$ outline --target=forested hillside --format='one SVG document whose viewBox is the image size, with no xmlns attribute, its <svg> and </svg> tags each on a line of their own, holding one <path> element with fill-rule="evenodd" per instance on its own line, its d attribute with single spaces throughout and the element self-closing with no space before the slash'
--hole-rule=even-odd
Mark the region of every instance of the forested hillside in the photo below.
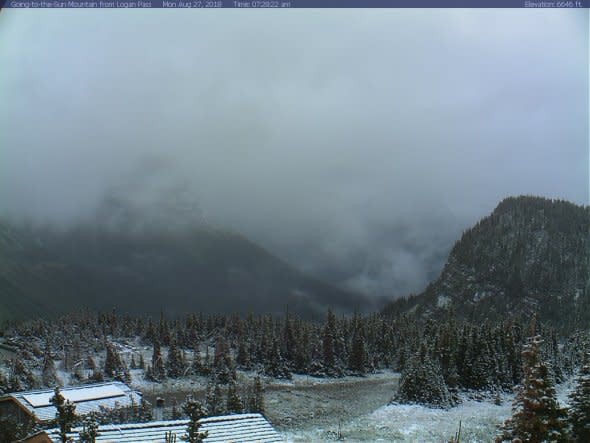
<svg viewBox="0 0 590 443">
<path fill-rule="evenodd" d="M 190 311 L 213 312 L 283 312 L 286 307 L 305 316 L 322 315 L 328 307 L 350 311 L 357 307 L 370 308 L 366 299 L 306 276 L 240 235 L 205 226 L 172 230 L 154 229 L 150 230 L 114 229 L 103 226 L 82 225 L 66 230 L 35 228 L 0 222 L 0 320 L 56 315 L 82 307 L 94 309 L 110 309 L 115 306 L 122 312 L 158 314 L 162 310 L 171 315 L 177 315 Z"/>
<path fill-rule="evenodd" d="M 504 199 L 492 213 L 465 232 L 453 248 L 440 277 L 421 294 L 397 301 L 386 308 L 386 312 L 412 312 L 420 316 L 440 315 L 444 312 L 450 310 L 460 317 L 478 321 L 489 319 L 500 319 L 510 316 L 528 316 L 537 311 L 541 319 L 559 327 L 570 329 L 587 328 L 590 323 L 590 248 L 590 218 L 589 207 L 583 207 L 564 201 L 534 197 L 523 196 Z"/>
</svg>

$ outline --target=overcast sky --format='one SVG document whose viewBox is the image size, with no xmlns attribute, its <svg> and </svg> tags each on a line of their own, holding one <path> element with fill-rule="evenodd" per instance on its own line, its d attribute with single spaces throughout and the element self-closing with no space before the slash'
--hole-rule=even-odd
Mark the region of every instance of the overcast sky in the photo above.
<svg viewBox="0 0 590 443">
<path fill-rule="evenodd" d="M 509 195 L 534 194 L 588 204 L 588 10 L 292 10 L 288 11 L 74 10 L 7 10 L 0 15 L 0 214 L 64 222 L 91 215 L 106 192 L 118 188 L 137 200 L 178 189 L 194 197 L 207 219 L 245 234 L 302 269 L 344 285 L 377 294 L 417 292 L 437 274 L 451 245 L 461 231 L 492 210 L 501 199 Z"/>
</svg>

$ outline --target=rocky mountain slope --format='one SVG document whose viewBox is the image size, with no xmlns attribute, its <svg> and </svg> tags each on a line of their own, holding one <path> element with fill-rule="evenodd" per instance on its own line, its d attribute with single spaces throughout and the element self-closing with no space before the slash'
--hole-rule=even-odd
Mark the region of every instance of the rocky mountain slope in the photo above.
<svg viewBox="0 0 590 443">
<path fill-rule="evenodd" d="M 564 201 L 526 196 L 508 198 L 501 202 L 493 212 L 464 233 L 461 238 L 454 246 L 439 278 L 418 295 L 396 301 L 385 308 L 385 313 L 412 312 L 420 316 L 441 315 L 449 311 L 473 320 L 497 319 L 511 315 L 529 315 L 533 312 L 538 312 L 541 318 L 562 328 L 590 327 L 590 240 L 590 208 L 580 206 Z"/>
<path fill-rule="evenodd" d="M 368 302 L 362 297 L 333 287 L 303 274 L 240 235 L 205 226 L 174 230 L 125 230 L 85 225 L 63 231 L 19 226 L 0 222 L 0 320 L 54 315 L 80 308 L 109 310 L 114 307 L 123 312 L 155 314 L 162 310 L 171 316 L 190 312 L 284 312 L 286 308 L 305 316 L 323 316 L 327 308 L 351 310 L 368 306 Z"/>
</svg>

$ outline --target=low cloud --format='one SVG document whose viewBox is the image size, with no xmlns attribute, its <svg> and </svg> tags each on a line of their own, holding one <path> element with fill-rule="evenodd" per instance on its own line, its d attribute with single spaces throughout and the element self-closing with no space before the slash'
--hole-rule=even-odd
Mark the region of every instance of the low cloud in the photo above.
<svg viewBox="0 0 590 443">
<path fill-rule="evenodd" d="M 506 11 L 452 10 L 322 11 L 256 11 L 256 15 L 231 10 L 219 15 L 188 14 L 183 11 L 83 11 L 5 10 L 0 17 L 0 95 L 5 106 L 0 107 L 0 214 L 66 223 L 95 216 L 119 198 L 136 208 L 156 207 L 164 217 L 190 201 L 191 214 L 241 232 L 302 269 L 336 283 L 379 295 L 418 292 L 438 273 L 456 236 L 509 195 L 534 194 L 588 202 L 588 10 Z"/>
</svg>

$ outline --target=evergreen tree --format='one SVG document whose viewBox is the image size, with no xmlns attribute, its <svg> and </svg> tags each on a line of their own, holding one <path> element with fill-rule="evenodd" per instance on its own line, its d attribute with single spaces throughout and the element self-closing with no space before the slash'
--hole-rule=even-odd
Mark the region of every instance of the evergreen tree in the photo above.
<svg viewBox="0 0 590 443">
<path fill-rule="evenodd" d="M 472 361 L 473 370 L 471 387 L 480 390 L 492 389 L 496 385 L 497 369 L 493 354 L 492 347 L 487 334 L 482 334 L 474 344 L 474 348 L 477 347 L 478 351 Z"/>
<path fill-rule="evenodd" d="M 206 403 L 208 415 L 215 416 L 222 415 L 225 411 L 221 386 L 215 381 L 213 385 L 208 384 L 207 388 Z"/>
<path fill-rule="evenodd" d="M 530 337 L 522 353 L 524 364 L 524 378 L 513 404 L 513 417 L 505 422 L 502 433 L 497 439 L 496 442 L 511 441 L 517 438 L 524 442 L 539 443 L 547 441 L 554 442 L 566 442 L 567 438 L 564 425 L 565 412 L 558 405 L 549 366 L 541 360 L 540 351 L 542 340 L 539 335 Z"/>
<path fill-rule="evenodd" d="M 209 433 L 200 431 L 200 424 L 199 420 L 206 415 L 205 409 L 200 401 L 195 400 L 191 397 L 188 397 L 182 408 L 184 414 L 188 416 L 189 422 L 187 425 L 187 434 L 183 436 L 183 440 L 187 441 L 190 443 L 202 443 Z"/>
<path fill-rule="evenodd" d="M 103 372 L 105 376 L 109 378 L 113 378 L 125 382 L 130 382 L 130 375 L 127 367 L 123 361 L 120 355 L 113 344 L 107 342 L 106 347 L 106 355 Z"/>
<path fill-rule="evenodd" d="M 590 352 L 586 356 L 585 361 L 576 379 L 576 384 L 574 389 L 569 395 L 570 402 L 569 409 L 568 420 L 571 431 L 571 435 L 574 441 L 579 442 L 590 442 Z"/>
<path fill-rule="evenodd" d="M 104 380 L 103 372 L 101 371 L 97 368 L 95 368 L 92 373 L 89 379 L 95 382 L 103 382 Z"/>
<path fill-rule="evenodd" d="M 245 369 L 249 369 L 250 365 L 249 358 L 244 340 L 243 340 L 241 336 L 238 342 L 238 350 L 236 358 L 236 362 L 239 367 Z"/>
<path fill-rule="evenodd" d="M 203 374 L 203 366 L 200 354 L 200 347 L 198 343 L 194 346 L 193 355 L 192 367 L 192 371 L 195 375 L 199 375 Z"/>
<path fill-rule="evenodd" d="M 11 391 L 20 391 L 34 388 L 37 384 L 37 380 L 28 366 L 18 357 L 11 360 L 11 375 L 9 378 L 9 383 L 11 386 Z"/>
<path fill-rule="evenodd" d="M 354 330 L 349 358 L 349 368 L 360 375 L 365 373 L 366 358 L 366 354 L 364 338 L 360 325 L 360 321 L 355 316 L 354 323 Z"/>
<path fill-rule="evenodd" d="M 171 336 L 170 331 L 169 324 L 164 315 L 164 311 L 161 311 L 159 324 L 158 331 L 158 341 L 165 345 L 169 345 Z"/>
<path fill-rule="evenodd" d="M 147 377 L 154 381 L 160 381 L 164 379 L 166 375 L 166 373 L 160 347 L 160 344 L 158 340 L 154 340 L 153 347 L 152 360 L 151 369 Z"/>
<path fill-rule="evenodd" d="M 83 427 L 79 435 L 81 443 L 95 443 L 97 435 L 99 435 L 98 430 L 99 426 L 98 421 L 98 415 L 94 412 L 92 412 L 83 419 L 82 426 Z"/>
<path fill-rule="evenodd" d="M 227 412 L 231 414 L 234 413 L 242 413 L 244 409 L 243 403 L 239 395 L 236 382 L 233 380 L 231 380 L 228 386 L 227 396 L 226 407 Z"/>
<path fill-rule="evenodd" d="M 44 385 L 50 387 L 59 384 L 55 363 L 51 355 L 49 342 L 47 340 L 43 358 L 42 381 Z"/>
<path fill-rule="evenodd" d="M 396 396 L 396 400 L 402 403 L 416 403 L 430 406 L 446 408 L 452 405 L 451 397 L 445 382 L 439 365 L 435 364 L 431 359 L 427 353 L 424 344 L 419 353 L 410 359 L 401 375 L 398 392 Z"/>
<path fill-rule="evenodd" d="M 335 356 L 335 343 L 334 345 L 335 337 L 334 339 L 335 331 L 335 319 L 334 315 L 330 309 L 327 313 L 326 323 L 323 330 L 322 339 L 323 359 L 323 363 L 328 370 L 334 369 L 336 365 Z"/>
<path fill-rule="evenodd" d="M 214 370 L 214 375 L 218 383 L 226 384 L 230 382 L 232 369 L 232 365 L 231 358 L 229 354 L 229 348 L 224 337 L 219 336 L 216 341 L 213 364 Z"/>
<path fill-rule="evenodd" d="M 182 360 L 182 356 L 177 346 L 176 341 L 172 339 L 168 351 L 168 356 L 166 364 L 167 371 L 167 375 L 172 378 L 178 378 L 183 375 L 184 371 L 184 366 Z"/>
<path fill-rule="evenodd" d="M 273 344 L 272 345 L 265 364 L 264 370 L 264 374 L 272 377 L 286 379 L 291 379 L 292 375 L 288 367 L 286 362 L 282 356 L 280 352 L 279 344 L 277 340 L 273 340 Z"/>
<path fill-rule="evenodd" d="M 75 405 L 68 400 L 66 401 L 60 391 L 59 387 L 56 387 L 54 391 L 54 396 L 50 398 L 50 402 L 56 409 L 56 417 L 55 422 L 59 429 L 59 433 L 62 443 L 67 443 L 69 440 L 66 434 L 71 431 L 71 428 L 76 417 L 75 412 Z"/>
<path fill-rule="evenodd" d="M 303 327 L 299 329 L 301 331 L 297 341 L 294 359 L 294 369 L 296 372 L 305 373 L 309 371 L 310 361 L 311 360 L 310 353 L 310 339 L 309 332 L 307 327 Z"/>
<path fill-rule="evenodd" d="M 254 412 L 263 413 L 265 412 L 263 392 L 263 388 L 261 379 L 258 375 L 257 377 L 255 377 L 250 390 L 249 395 L 247 408 L 249 412 Z"/>
<path fill-rule="evenodd" d="M 152 405 L 148 401 L 143 398 L 142 397 L 140 404 L 137 418 L 139 422 L 148 422 L 153 420 L 153 412 Z"/>
<path fill-rule="evenodd" d="M 283 357 L 289 362 L 293 362 L 294 356 L 295 340 L 292 326 L 292 322 L 288 310 L 287 310 L 284 323 L 282 344 L 283 342 L 282 353 Z"/>
<path fill-rule="evenodd" d="M 212 371 L 211 370 L 211 361 L 210 356 L 209 347 L 206 343 L 205 348 L 205 355 L 203 361 L 201 373 L 204 375 L 210 375 Z"/>
</svg>

